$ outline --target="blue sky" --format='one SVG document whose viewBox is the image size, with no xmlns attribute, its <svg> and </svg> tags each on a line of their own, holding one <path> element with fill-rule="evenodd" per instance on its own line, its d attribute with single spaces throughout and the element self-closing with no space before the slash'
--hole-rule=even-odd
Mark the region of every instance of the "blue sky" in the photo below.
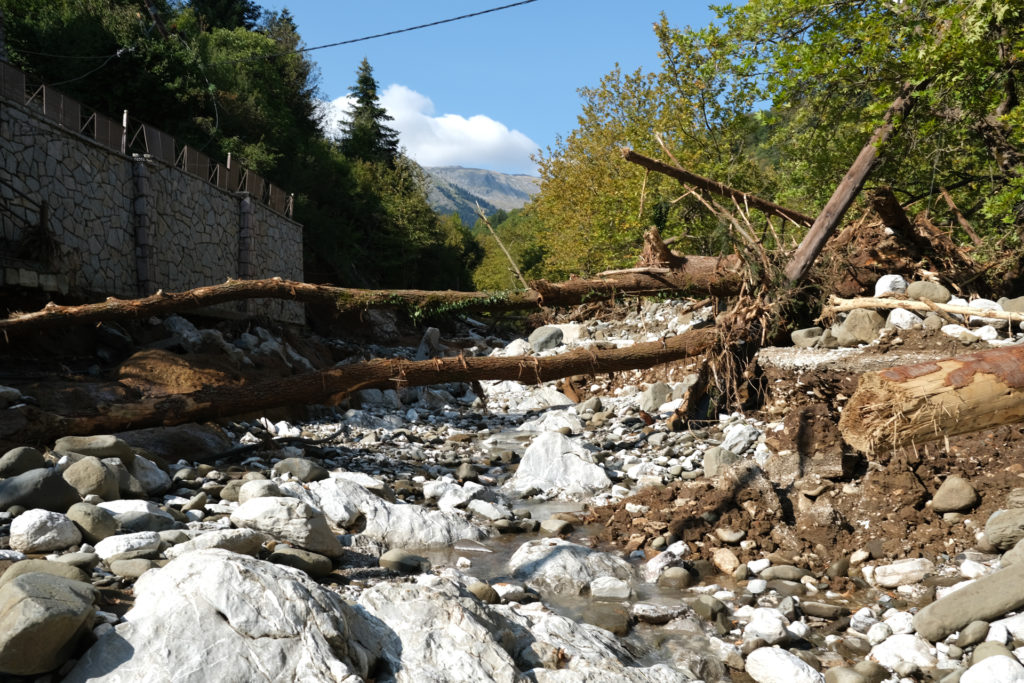
<svg viewBox="0 0 1024 683">
<path fill-rule="evenodd" d="M 381 101 L 391 114 L 407 153 L 424 166 L 458 165 L 514 173 L 536 173 L 529 156 L 575 129 L 581 107 L 577 88 L 594 85 L 618 63 L 627 71 L 658 68 L 657 45 L 651 26 L 664 10 L 673 26 L 704 25 L 714 18 L 704 2 L 658 0 L 537 0 L 533 3 L 444 25 L 308 53 L 320 68 L 322 96 L 333 103 L 334 119 L 347 108 L 343 99 L 355 81 L 357 67 L 364 56 L 369 60 L 381 90 Z M 438 3 L 419 0 L 384 0 L 377 2 L 342 0 L 261 0 L 261 5 L 270 10 L 290 9 L 307 47 L 336 42 L 440 20 L 507 4 L 513 0 L 447 0 Z"/>
</svg>

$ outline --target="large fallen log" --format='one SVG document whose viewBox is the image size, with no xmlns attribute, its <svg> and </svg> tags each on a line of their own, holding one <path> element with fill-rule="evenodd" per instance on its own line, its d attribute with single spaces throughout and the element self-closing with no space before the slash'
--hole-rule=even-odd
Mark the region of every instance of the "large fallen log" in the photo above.
<svg viewBox="0 0 1024 683">
<path fill-rule="evenodd" d="M 844 440 L 859 451 L 874 455 L 939 438 L 1024 420 L 1024 346 L 1012 346 L 981 351 L 941 360 L 891 368 L 861 376 L 857 389 L 843 410 L 838 426 Z"/>
<path fill-rule="evenodd" d="M 512 380 L 530 385 L 576 375 L 642 369 L 703 353 L 712 347 L 719 335 L 715 328 L 703 328 L 661 340 L 615 349 L 578 349 L 565 354 L 545 357 L 450 357 L 415 362 L 399 359 L 378 359 L 336 367 L 321 371 L 237 387 L 206 389 L 186 394 L 149 398 L 137 402 L 102 405 L 93 414 L 61 416 L 27 406 L 0 411 L 0 442 L 44 445 L 61 436 L 117 432 L 145 427 L 166 426 L 233 416 L 276 407 L 324 403 L 332 398 L 366 388 L 388 388 L 486 380 Z"/>
<path fill-rule="evenodd" d="M 76 306 L 64 306 L 51 303 L 39 311 L 15 315 L 0 321 L 0 334 L 15 334 L 39 329 L 126 319 L 143 319 L 151 316 L 204 308 L 231 301 L 262 298 L 285 299 L 328 306 L 341 313 L 361 311 L 370 308 L 404 308 L 419 317 L 446 312 L 501 311 L 571 305 L 618 295 L 644 295 L 662 293 L 726 296 L 736 294 L 742 285 L 743 264 L 736 255 L 722 257 L 685 256 L 677 267 L 665 272 L 619 272 L 600 277 L 553 283 L 542 280 L 531 282 L 532 289 L 503 292 L 480 292 L 412 290 L 363 290 L 291 281 L 275 278 L 255 280 L 228 280 L 224 283 L 177 293 L 160 291 L 148 297 L 131 300 L 110 297 L 106 301 Z"/>
</svg>

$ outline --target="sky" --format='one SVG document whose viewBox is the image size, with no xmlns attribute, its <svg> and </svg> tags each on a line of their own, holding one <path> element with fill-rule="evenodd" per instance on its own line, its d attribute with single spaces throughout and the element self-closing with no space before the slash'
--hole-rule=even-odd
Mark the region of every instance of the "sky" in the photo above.
<svg viewBox="0 0 1024 683">
<path fill-rule="evenodd" d="M 554 145 L 576 128 L 582 104 L 577 89 L 596 86 L 618 63 L 625 72 L 658 69 L 657 42 L 651 27 L 663 10 L 673 26 L 704 26 L 714 18 L 703 0 L 536 0 L 531 3 L 459 21 L 362 42 L 308 52 L 309 57 L 319 66 L 321 95 L 332 106 L 331 121 L 341 118 L 361 60 L 367 57 L 379 86 L 380 102 L 388 110 L 406 153 L 423 166 L 459 166 L 511 173 L 537 174 L 531 156 Z M 418 0 L 259 0 L 265 10 L 289 9 L 307 48 L 419 25 L 510 4 L 516 0 L 445 0 L 437 3 Z"/>
</svg>

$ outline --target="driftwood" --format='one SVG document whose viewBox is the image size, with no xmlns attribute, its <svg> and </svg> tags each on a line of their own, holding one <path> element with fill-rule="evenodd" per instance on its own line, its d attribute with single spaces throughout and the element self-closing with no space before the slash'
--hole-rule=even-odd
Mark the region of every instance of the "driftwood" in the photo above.
<svg viewBox="0 0 1024 683">
<path fill-rule="evenodd" d="M 931 301 L 878 297 L 858 297 L 850 299 L 844 299 L 833 296 L 829 298 L 829 305 L 823 309 L 822 317 L 827 317 L 836 313 L 865 308 L 889 310 L 899 308 L 918 311 L 933 311 L 941 313 L 1007 320 L 1013 322 L 1024 322 L 1024 314 L 1006 311 L 974 308 L 968 306 L 948 304 L 939 304 Z"/>
<path fill-rule="evenodd" d="M 908 112 L 912 102 L 911 94 L 918 86 L 907 84 L 885 113 L 882 125 L 877 128 L 834 191 L 832 196 L 818 215 L 806 236 L 792 256 L 784 271 L 790 282 L 795 283 L 801 280 L 807 272 L 861 189 L 879 154 L 880 148 L 894 130 L 896 116 L 903 116 Z"/>
<path fill-rule="evenodd" d="M 846 443 L 863 452 L 872 455 L 940 438 L 1024 420 L 1024 347 L 1012 346 L 981 351 L 942 360 L 892 368 L 862 375 L 856 391 L 845 406 L 838 425 Z"/>
<path fill-rule="evenodd" d="M 230 301 L 261 298 L 287 299 L 330 307 L 339 312 L 355 312 L 378 307 L 403 308 L 424 315 L 447 312 L 500 311 L 569 305 L 623 294 L 640 295 L 668 292 L 722 296 L 737 294 L 742 284 L 742 263 L 738 257 L 730 255 L 725 257 L 687 256 L 670 272 L 625 272 L 596 278 L 574 279 L 559 283 L 533 281 L 531 289 L 506 292 L 480 292 L 409 290 L 362 290 L 290 281 L 277 278 L 254 280 L 235 280 L 178 293 L 158 292 L 142 299 L 124 300 L 111 297 L 102 302 L 77 306 L 63 306 L 51 303 L 41 310 L 0 320 L 0 335 L 16 334 L 40 329 L 115 320 L 142 319 L 150 316 L 199 309 Z"/>
<path fill-rule="evenodd" d="M 646 368 L 706 352 L 719 337 L 715 328 L 704 328 L 653 342 L 639 343 L 627 348 L 609 349 L 579 349 L 560 355 L 544 357 L 452 357 L 421 361 L 379 359 L 331 368 L 326 370 L 236 387 L 206 389 L 186 394 L 156 397 L 130 403 L 100 406 L 94 414 L 66 416 L 56 415 L 28 406 L 0 411 L 0 442 L 11 441 L 23 444 L 46 444 L 59 436 L 107 433 L 147 427 L 166 426 L 226 417 L 277 407 L 322 403 L 363 388 L 393 388 L 451 382 L 470 382 L 484 380 L 509 380 L 534 384 L 576 375 Z"/>
<path fill-rule="evenodd" d="M 809 226 L 815 221 L 812 217 L 753 195 L 730 187 L 722 183 L 693 173 L 683 168 L 653 159 L 628 148 L 621 148 L 621 154 L 625 160 L 676 179 L 683 183 L 719 196 L 734 200 L 740 204 L 750 206 L 770 215 L 778 216 L 805 227 Z"/>
</svg>

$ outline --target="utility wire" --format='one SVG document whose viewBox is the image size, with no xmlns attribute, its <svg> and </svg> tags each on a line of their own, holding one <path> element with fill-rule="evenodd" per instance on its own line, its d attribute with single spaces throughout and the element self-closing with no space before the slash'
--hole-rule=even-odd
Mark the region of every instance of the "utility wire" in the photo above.
<svg viewBox="0 0 1024 683">
<path fill-rule="evenodd" d="M 463 20 L 520 6 L 535 2 L 538 0 L 520 0 L 520 1 L 480 11 L 386 32 L 310 47 L 305 47 L 294 50 L 233 60 L 227 60 L 218 63 L 233 63 L 253 61 L 261 59 L 268 59 L 314 51 L 334 47 L 352 44 L 432 27 Z"/>
</svg>

